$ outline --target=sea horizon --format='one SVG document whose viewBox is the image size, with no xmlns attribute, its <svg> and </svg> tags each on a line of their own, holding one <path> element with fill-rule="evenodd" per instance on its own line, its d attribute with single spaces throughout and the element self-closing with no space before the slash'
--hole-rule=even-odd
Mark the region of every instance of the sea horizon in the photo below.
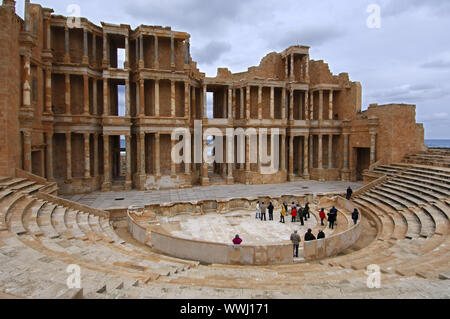
<svg viewBox="0 0 450 319">
<path fill-rule="evenodd" d="M 425 144 L 430 148 L 450 148 L 450 139 L 425 139 Z"/>
</svg>

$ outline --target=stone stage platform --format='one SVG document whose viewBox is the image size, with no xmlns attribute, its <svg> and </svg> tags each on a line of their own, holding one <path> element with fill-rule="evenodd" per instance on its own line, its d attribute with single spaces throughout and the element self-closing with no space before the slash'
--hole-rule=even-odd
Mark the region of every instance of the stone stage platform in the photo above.
<svg viewBox="0 0 450 319">
<path fill-rule="evenodd" d="M 291 216 L 286 216 L 284 224 L 279 222 L 280 216 L 279 210 L 274 210 L 274 221 L 262 221 L 255 218 L 255 213 L 247 211 L 237 211 L 221 215 L 211 213 L 200 216 L 180 215 L 172 218 L 164 217 L 159 217 L 162 227 L 172 235 L 180 238 L 227 244 L 231 243 L 237 233 L 243 240 L 243 245 L 260 245 L 281 244 L 290 243 L 290 236 L 296 229 L 303 240 L 304 236 L 308 228 L 314 229 L 317 225 L 317 221 L 313 214 L 303 226 L 299 222 L 291 223 Z M 268 213 L 266 213 L 267 218 L 268 220 Z"/>
<path fill-rule="evenodd" d="M 209 200 L 248 197 L 265 196 L 274 196 L 296 194 L 342 193 L 345 193 L 349 185 L 355 191 L 362 187 L 362 183 L 345 182 L 337 181 L 328 182 L 308 181 L 294 182 L 281 184 L 265 185 L 247 185 L 241 184 L 199 187 L 195 187 L 186 189 L 146 191 L 96 192 L 84 195 L 79 195 L 65 196 L 66 199 L 99 209 L 126 208 L 132 205 L 142 206 L 154 204 L 160 204 L 174 202 L 183 202 L 201 200 Z"/>
</svg>

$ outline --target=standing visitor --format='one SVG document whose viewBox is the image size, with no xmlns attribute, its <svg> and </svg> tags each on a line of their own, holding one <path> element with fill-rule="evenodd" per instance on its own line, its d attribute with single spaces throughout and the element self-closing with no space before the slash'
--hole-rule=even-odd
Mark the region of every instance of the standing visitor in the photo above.
<svg viewBox="0 0 450 319">
<path fill-rule="evenodd" d="M 286 207 L 285 203 L 283 203 L 280 214 L 280 223 L 285 223 L 286 209 L 287 205 Z"/>
<path fill-rule="evenodd" d="M 316 238 L 312 233 L 312 229 L 308 229 L 307 233 L 305 235 L 305 242 L 310 241 L 316 240 Z"/>
<path fill-rule="evenodd" d="M 262 202 L 261 207 L 261 221 L 266 221 L 266 209 L 265 202 Z"/>
<path fill-rule="evenodd" d="M 325 233 L 321 230 L 320 229 L 317 237 L 318 241 L 320 239 L 325 239 Z"/>
<path fill-rule="evenodd" d="M 292 217 L 291 222 L 295 223 L 297 214 L 297 211 L 295 205 L 294 205 L 291 210 L 291 215 Z"/>
<path fill-rule="evenodd" d="M 352 214 L 352 218 L 354 222 L 355 226 L 356 225 L 359 218 L 359 211 L 355 208 Z"/>
<path fill-rule="evenodd" d="M 273 221 L 273 215 L 274 207 L 272 203 L 273 202 L 270 202 L 268 208 L 269 216 L 269 220 L 272 221 Z"/>
<path fill-rule="evenodd" d="M 334 229 L 335 222 L 336 222 L 338 210 L 337 210 L 334 205 L 328 214 L 329 227 L 332 229 Z"/>
<path fill-rule="evenodd" d="M 305 206 L 305 211 L 306 213 L 305 218 L 306 222 L 310 217 L 310 205 L 308 201 Z"/>
<path fill-rule="evenodd" d="M 324 209 L 322 208 L 319 213 L 319 216 L 321 220 L 321 226 L 325 226 L 324 223 L 324 219 L 325 221 L 326 215 Z"/>
<path fill-rule="evenodd" d="M 346 199 L 349 200 L 350 200 L 353 193 L 353 191 L 351 187 L 348 187 L 347 192 Z"/>
<path fill-rule="evenodd" d="M 295 258 L 298 258 L 298 254 L 299 244 L 301 241 L 301 239 L 299 235 L 297 230 L 295 230 L 293 234 L 292 233 L 290 239 L 293 244 L 293 254 Z"/>
<path fill-rule="evenodd" d="M 238 236 L 240 235 L 236 235 L 234 239 L 233 240 L 233 244 L 236 245 L 240 245 L 242 243 L 242 239 Z"/>
<path fill-rule="evenodd" d="M 260 202 L 258 201 L 256 205 L 256 219 L 260 219 L 261 217 L 260 212 L 261 214 L 260 207 Z"/>
</svg>

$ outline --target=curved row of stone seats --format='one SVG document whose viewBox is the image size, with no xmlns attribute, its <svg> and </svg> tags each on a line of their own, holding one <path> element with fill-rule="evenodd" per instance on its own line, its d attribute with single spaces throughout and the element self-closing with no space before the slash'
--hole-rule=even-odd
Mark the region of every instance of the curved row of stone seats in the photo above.
<svg viewBox="0 0 450 319">
<path fill-rule="evenodd" d="M 6 188 L 1 191 L 0 206 L 0 212 L 3 234 L 7 234 L 21 242 L 26 246 L 38 251 L 49 258 L 61 259 L 69 264 L 78 264 L 83 267 L 103 273 L 107 272 L 127 278 L 140 278 L 147 282 L 158 277 L 188 270 L 192 267 L 196 267 L 198 263 L 184 261 L 162 256 L 149 252 L 127 243 L 116 234 L 110 223 L 109 219 L 78 211 L 43 200 L 34 197 L 23 190 L 35 185 L 22 179 L 8 179 L 5 183 Z M 9 246 L 0 240 L 0 246 Z M 32 296 L 32 294 L 25 294 L 25 296 Z M 14 190 L 8 188 L 13 186 Z"/>
</svg>

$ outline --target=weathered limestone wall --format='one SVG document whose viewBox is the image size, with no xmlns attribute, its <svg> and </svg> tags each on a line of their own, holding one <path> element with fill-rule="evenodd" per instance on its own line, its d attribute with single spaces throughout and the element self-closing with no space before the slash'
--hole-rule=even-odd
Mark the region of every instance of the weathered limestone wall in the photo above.
<svg viewBox="0 0 450 319">
<path fill-rule="evenodd" d="M 379 125 L 377 139 L 377 159 L 382 160 L 384 164 L 388 164 L 392 163 L 401 162 L 406 155 L 426 150 L 426 147 L 424 142 L 423 127 L 416 124 L 416 119 L 415 105 L 397 104 L 372 106 L 363 114 L 369 117 L 376 116 L 379 120 Z"/>
<path fill-rule="evenodd" d="M 14 7 L 0 6 L 0 71 L 0 170 L 0 176 L 14 176 L 15 168 L 20 165 L 21 161 L 20 156 L 20 148 L 21 142 L 19 130 L 19 122 L 18 115 L 21 98 L 21 88 L 20 79 L 21 65 L 19 53 L 18 39 L 21 26 L 21 21 L 15 14 Z"/>
</svg>

